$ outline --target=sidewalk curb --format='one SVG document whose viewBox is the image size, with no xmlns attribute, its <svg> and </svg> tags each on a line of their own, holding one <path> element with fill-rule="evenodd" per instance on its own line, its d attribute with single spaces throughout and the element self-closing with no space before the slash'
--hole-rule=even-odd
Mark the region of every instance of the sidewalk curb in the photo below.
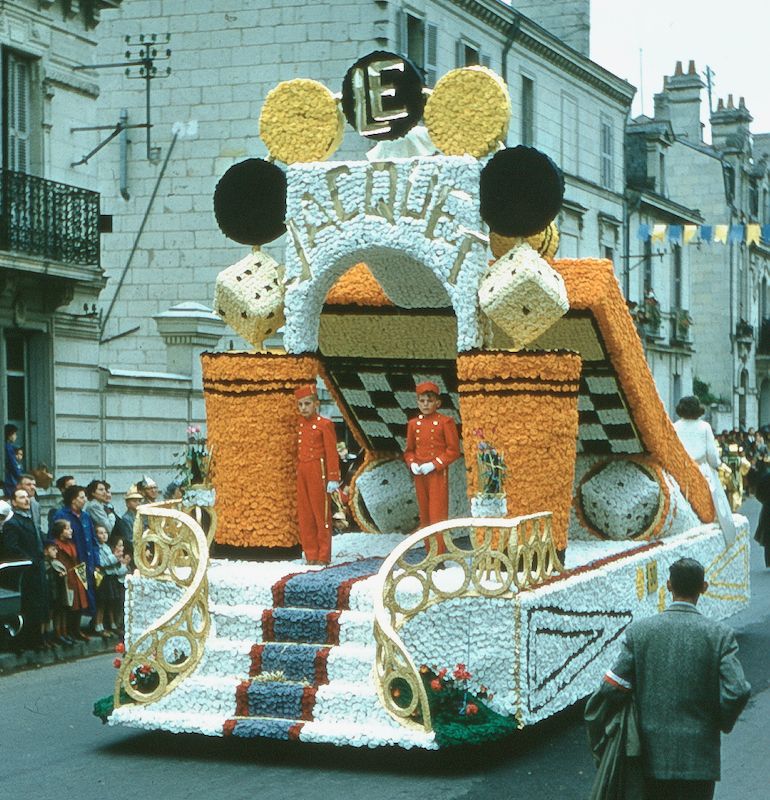
<svg viewBox="0 0 770 800">
<path fill-rule="evenodd" d="M 10 652 L 0 652 L 0 678 L 17 672 L 55 665 L 61 663 L 69 662 L 107 653 L 114 653 L 118 639 L 105 640 L 100 637 L 96 637 L 87 642 L 80 642 L 68 647 L 63 646 L 41 652 L 31 651 L 24 651 L 20 653 Z"/>
</svg>

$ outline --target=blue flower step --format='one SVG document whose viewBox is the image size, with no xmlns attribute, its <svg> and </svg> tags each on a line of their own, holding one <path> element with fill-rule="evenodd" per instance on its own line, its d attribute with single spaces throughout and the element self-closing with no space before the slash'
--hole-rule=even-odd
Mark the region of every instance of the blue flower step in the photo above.
<svg viewBox="0 0 770 800">
<path fill-rule="evenodd" d="M 319 647 L 313 644 L 281 643 L 256 644 L 250 649 L 251 665 L 248 675 L 253 676 L 280 671 L 286 680 L 318 685 L 328 683 L 327 664 L 330 647 Z"/>
<path fill-rule="evenodd" d="M 312 720 L 315 702 L 316 688 L 299 683 L 279 681 L 254 681 L 243 681 L 236 689 L 236 717 L 262 717 L 289 720 L 294 722 Z"/>
<path fill-rule="evenodd" d="M 311 644 L 324 644 L 335 645 L 339 644 L 339 611 L 329 611 L 317 609 L 276 608 L 265 610 L 262 615 L 262 642 L 289 642 Z"/>
<path fill-rule="evenodd" d="M 297 741 L 304 722 L 286 719 L 256 718 L 249 719 L 231 719 L 224 722 L 223 732 L 225 736 L 233 736 L 241 738 L 256 738 L 260 737 L 284 740 Z"/>
<path fill-rule="evenodd" d="M 352 562 L 325 567 L 321 570 L 296 573 L 285 576 L 272 587 L 273 603 L 274 607 L 286 607 L 328 609 L 349 609 L 349 596 L 352 585 L 358 581 L 376 574 L 382 565 L 384 559 L 380 557 L 373 557 Z"/>
</svg>

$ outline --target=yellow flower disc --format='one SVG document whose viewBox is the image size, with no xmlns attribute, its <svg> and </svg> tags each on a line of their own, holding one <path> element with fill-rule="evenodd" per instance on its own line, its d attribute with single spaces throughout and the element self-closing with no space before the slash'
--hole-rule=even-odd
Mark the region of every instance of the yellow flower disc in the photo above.
<svg viewBox="0 0 770 800">
<path fill-rule="evenodd" d="M 341 143 L 344 131 L 344 120 L 338 103 L 329 89 L 317 81 L 306 79 L 296 79 L 280 83 L 268 93 L 259 118 L 260 134 L 270 153 L 274 158 L 288 164 L 300 162 L 324 161 L 334 153 Z"/>
<path fill-rule="evenodd" d="M 544 230 L 529 237 L 506 237 L 494 232 L 490 232 L 490 247 L 495 258 L 500 258 L 514 246 L 523 242 L 527 243 L 544 258 L 549 259 L 553 258 L 557 251 L 559 243 L 559 231 L 555 222 L 551 222 Z"/>
<path fill-rule="evenodd" d="M 424 120 L 432 141 L 445 155 L 461 155 L 468 154 L 480 158 L 496 150 L 506 136 L 511 113 L 511 103 L 506 84 L 490 69 L 480 66 L 471 66 L 453 70 L 443 76 L 436 85 L 426 104 Z"/>
</svg>

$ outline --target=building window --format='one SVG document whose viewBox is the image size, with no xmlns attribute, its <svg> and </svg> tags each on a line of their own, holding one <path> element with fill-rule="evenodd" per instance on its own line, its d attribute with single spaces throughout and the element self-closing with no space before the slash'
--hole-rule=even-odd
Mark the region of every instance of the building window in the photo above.
<svg viewBox="0 0 770 800">
<path fill-rule="evenodd" d="M 614 249 L 610 246 L 605 245 L 603 248 L 603 257 L 608 260 L 613 261 L 614 259 Z"/>
<path fill-rule="evenodd" d="M 757 178 L 751 178 L 749 184 L 749 214 L 752 220 L 757 221 L 759 217 L 759 187 Z"/>
<path fill-rule="evenodd" d="M 673 305 L 675 309 L 683 309 L 683 279 L 682 250 L 681 245 L 673 244 L 672 249 L 673 265 L 672 276 L 673 282 L 672 291 Z"/>
<path fill-rule="evenodd" d="M 400 39 L 401 43 L 400 52 L 423 71 L 425 83 L 428 87 L 433 87 L 437 79 L 437 67 L 438 33 L 437 26 L 428 22 L 424 18 L 402 11 L 400 25 Z"/>
<path fill-rule="evenodd" d="M 561 99 L 561 166 L 566 173 L 578 174 L 578 108 L 576 100 L 572 97 L 563 93 Z"/>
<path fill-rule="evenodd" d="M 15 424 L 18 429 L 17 445 L 25 448 L 25 467 L 34 466 L 41 461 L 53 466 L 53 445 L 55 438 L 53 430 L 53 408 L 51 398 L 51 359 L 50 338 L 42 333 L 0 327 L 0 415 L 5 423 Z"/>
<path fill-rule="evenodd" d="M 31 170 L 32 149 L 31 116 L 32 107 L 31 100 L 31 92 L 34 62 L 11 51 L 5 49 L 2 55 L 3 81 L 3 166 L 7 169 L 28 174 Z"/>
<path fill-rule="evenodd" d="M 659 155 L 659 167 L 658 171 L 659 173 L 658 190 L 659 194 L 664 195 L 666 191 L 665 170 L 665 155 L 661 152 Z"/>
<path fill-rule="evenodd" d="M 601 143 L 600 156 L 601 160 L 600 169 L 600 184 L 605 188 L 612 189 L 614 184 L 614 133 L 611 123 L 606 119 L 601 121 Z"/>
<path fill-rule="evenodd" d="M 534 144 L 534 81 L 530 78 L 522 75 L 521 92 L 521 125 L 520 140 L 522 145 L 531 146 Z"/>
</svg>

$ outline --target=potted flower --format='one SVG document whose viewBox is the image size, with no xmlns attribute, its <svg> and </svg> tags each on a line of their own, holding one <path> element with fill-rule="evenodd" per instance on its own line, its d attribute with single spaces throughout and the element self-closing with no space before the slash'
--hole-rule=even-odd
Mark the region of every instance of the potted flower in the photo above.
<svg viewBox="0 0 770 800">
<path fill-rule="evenodd" d="M 504 455 L 485 439 L 483 430 L 479 429 L 474 432 L 478 439 L 476 455 L 478 468 L 479 491 L 471 499 L 471 512 L 474 517 L 504 517 L 507 513 L 507 504 L 506 497 L 503 487 L 507 471 Z"/>
<path fill-rule="evenodd" d="M 175 458 L 174 464 L 177 469 L 176 483 L 181 487 L 183 495 L 183 505 L 190 506 L 210 507 L 214 505 L 214 492 L 210 484 L 209 475 L 212 455 L 200 427 L 190 425 L 186 431 L 187 441 L 183 449 L 174 454 Z"/>
</svg>

